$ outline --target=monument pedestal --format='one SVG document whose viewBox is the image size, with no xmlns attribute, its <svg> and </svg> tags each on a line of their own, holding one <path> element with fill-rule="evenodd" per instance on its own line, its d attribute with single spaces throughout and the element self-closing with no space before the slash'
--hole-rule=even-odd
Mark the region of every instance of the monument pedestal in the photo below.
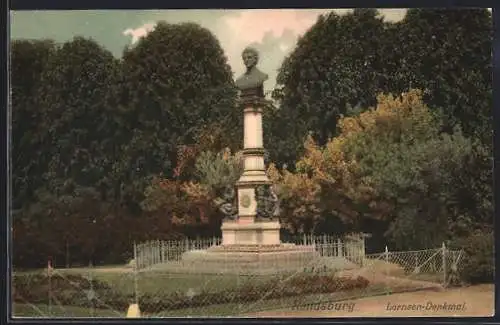
<svg viewBox="0 0 500 325">
<path fill-rule="evenodd" d="M 230 245 L 224 245 L 214 246 L 205 250 L 194 250 L 187 252 L 182 255 L 182 263 L 184 272 L 205 273 L 242 274 L 254 274 L 258 275 L 284 273 L 301 271 L 319 258 L 319 253 L 316 251 L 314 246 L 310 246 L 290 244 L 264 245 L 254 245 L 232 244 Z"/>
<path fill-rule="evenodd" d="M 240 218 L 237 222 L 224 222 L 221 228 L 222 232 L 222 246 L 239 245 L 255 245 L 259 246 L 274 245 L 280 245 L 280 225 L 278 221 L 260 222 L 253 222 L 253 220 L 245 220 L 244 218 Z"/>
</svg>

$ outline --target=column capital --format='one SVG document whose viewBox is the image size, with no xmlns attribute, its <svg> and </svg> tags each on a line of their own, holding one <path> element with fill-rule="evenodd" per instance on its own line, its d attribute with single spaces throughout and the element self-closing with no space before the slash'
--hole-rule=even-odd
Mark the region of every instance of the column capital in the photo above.
<svg viewBox="0 0 500 325">
<path fill-rule="evenodd" d="M 265 185 L 269 185 L 273 183 L 269 180 L 264 180 L 250 181 L 244 180 L 242 181 L 237 181 L 235 185 L 238 189 L 245 189 L 243 188 L 253 189 L 258 186 Z"/>
<path fill-rule="evenodd" d="M 259 96 L 250 95 L 248 96 L 242 96 L 240 99 L 240 103 L 242 107 L 243 105 L 244 111 L 249 110 L 260 110 L 265 106 L 269 104 L 269 101 L 264 98 Z"/>
<path fill-rule="evenodd" d="M 245 148 L 241 151 L 243 155 L 258 155 L 260 156 L 265 154 L 265 149 L 262 147 L 258 148 Z"/>
</svg>

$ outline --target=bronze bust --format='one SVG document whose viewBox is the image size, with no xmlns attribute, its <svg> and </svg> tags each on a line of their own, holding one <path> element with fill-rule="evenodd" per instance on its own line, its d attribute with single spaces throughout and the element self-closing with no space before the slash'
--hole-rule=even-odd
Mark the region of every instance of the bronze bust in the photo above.
<svg viewBox="0 0 500 325">
<path fill-rule="evenodd" d="M 256 66 L 258 62 L 259 56 L 257 50 L 251 47 L 248 47 L 243 50 L 242 57 L 243 61 L 247 69 L 245 73 L 237 79 L 235 83 L 237 88 L 241 91 L 243 97 L 249 97 L 247 96 L 258 97 L 264 97 L 263 86 L 264 81 L 268 80 L 268 75 L 260 71 Z"/>
</svg>

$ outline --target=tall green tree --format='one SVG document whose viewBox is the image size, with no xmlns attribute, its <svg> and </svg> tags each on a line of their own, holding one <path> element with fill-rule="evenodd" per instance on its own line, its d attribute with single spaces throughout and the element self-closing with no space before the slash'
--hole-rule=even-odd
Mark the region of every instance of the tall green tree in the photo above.
<svg viewBox="0 0 500 325">
<path fill-rule="evenodd" d="M 404 19 L 393 26 L 395 38 L 392 42 L 392 53 L 393 57 L 386 57 L 395 66 L 391 72 L 390 92 L 399 93 L 413 87 L 424 90 L 424 100 L 431 108 L 442 110 L 446 130 L 451 131 L 455 125 L 460 125 L 466 136 L 480 137 L 485 143 L 492 144 L 492 66 L 493 22 L 491 14 L 487 9 L 416 9 L 409 9 Z"/>
<path fill-rule="evenodd" d="M 46 175 L 47 184 L 56 192 L 65 188 L 71 191 L 75 186 L 90 187 L 101 193 L 104 199 L 106 195 L 106 185 L 104 181 L 106 174 L 106 168 L 114 158 L 107 150 L 106 142 L 113 139 L 113 118 L 109 113 L 106 100 L 113 83 L 118 66 L 118 62 L 113 55 L 91 39 L 76 37 L 71 41 L 64 43 L 50 59 L 41 79 L 41 85 L 37 95 L 43 119 L 40 126 L 50 146 L 42 149 L 51 154 L 51 160 Z"/>
<path fill-rule="evenodd" d="M 229 139 L 233 138 L 231 130 L 240 129 L 241 115 L 235 104 L 236 93 L 233 83 L 231 71 L 219 42 L 210 31 L 193 23 L 171 24 L 160 22 L 152 32 L 139 41 L 137 45 L 125 51 L 123 56 L 118 106 L 124 108 L 122 116 L 126 139 L 121 148 L 122 155 L 114 169 L 122 176 L 123 192 L 133 202 L 141 202 L 144 190 L 153 176 L 172 178 L 177 162 L 177 154 L 182 146 L 195 144 L 199 135 L 206 131 L 207 125 L 218 123 L 225 126 L 226 135 Z"/>
<path fill-rule="evenodd" d="M 18 210 L 31 201 L 37 188 L 43 184 L 42 175 L 48 163 L 48 157 L 40 149 L 44 147 L 40 127 L 42 118 L 37 96 L 38 90 L 41 85 L 41 77 L 46 68 L 47 62 L 56 50 L 56 45 L 50 40 L 33 41 L 29 40 L 14 40 L 11 44 L 11 60 L 10 64 L 11 72 L 11 133 L 12 201 L 14 210 Z"/>
<path fill-rule="evenodd" d="M 279 164 L 286 163 L 292 165 L 308 132 L 312 133 L 314 139 L 324 145 L 336 132 L 336 124 L 341 114 L 345 114 L 358 107 L 367 107 L 375 102 L 375 97 L 384 79 L 379 71 L 386 60 L 381 52 L 381 40 L 384 36 L 384 22 L 375 9 L 356 9 L 351 13 L 342 16 L 333 12 L 325 16 L 320 16 L 317 22 L 299 40 L 296 48 L 284 61 L 279 71 L 277 81 L 278 85 L 273 97 L 280 103 L 280 109 L 271 122 L 269 148 L 275 161 Z"/>
<path fill-rule="evenodd" d="M 26 202 L 22 212 L 24 218 L 28 223 L 41 222 L 51 227 L 43 227 L 47 232 L 39 235 L 40 247 L 65 247 L 69 239 L 73 239 L 73 244 L 88 247 L 87 251 L 95 251 L 95 246 L 97 233 L 89 230 L 94 221 L 101 222 L 111 211 L 107 211 L 109 194 L 112 188 L 107 180 L 111 165 L 115 159 L 112 151 L 108 151 L 110 141 L 113 141 L 113 119 L 106 105 L 109 90 L 112 86 L 118 62 L 111 53 L 90 39 L 77 37 L 58 47 L 49 57 L 40 76 L 39 85 L 32 96 L 37 104 L 36 110 L 37 122 L 34 130 L 39 145 L 34 151 L 40 159 L 41 167 L 37 176 L 42 178 L 44 186 L 37 187 L 33 202 Z M 72 222 L 78 223 L 78 220 L 85 220 L 86 228 L 65 226 Z M 78 233 L 87 234 L 83 239 Z M 19 233 L 18 240 L 24 240 Z M 58 253 L 52 249 L 53 254 Z"/>
<path fill-rule="evenodd" d="M 351 14 L 340 16 L 334 13 L 321 17 L 299 41 L 296 48 L 284 61 L 278 75 L 278 85 L 273 95 L 280 103 L 279 113 L 271 114 L 269 147 L 275 162 L 292 164 L 308 132 L 312 133 L 314 139 L 323 145 L 336 131 L 336 123 L 340 115 L 354 115 L 362 109 L 374 105 L 376 94 L 380 92 L 399 94 L 413 88 L 424 89 L 424 102 L 434 110 L 442 112 L 443 129 L 451 133 L 454 127 L 459 125 L 466 136 L 478 137 L 489 146 L 492 142 L 492 17 L 488 9 L 409 9 L 404 19 L 398 23 L 383 22 L 374 9 L 357 9 Z"/>
</svg>

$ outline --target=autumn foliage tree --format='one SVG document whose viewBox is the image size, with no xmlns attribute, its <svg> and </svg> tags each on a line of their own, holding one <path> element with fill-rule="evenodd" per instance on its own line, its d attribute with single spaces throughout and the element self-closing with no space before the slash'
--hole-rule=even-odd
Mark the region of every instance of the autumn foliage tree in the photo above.
<svg viewBox="0 0 500 325">
<path fill-rule="evenodd" d="M 160 217 L 177 227 L 195 227 L 199 230 L 217 231 L 224 217 L 219 210 L 219 206 L 223 201 L 224 188 L 235 184 L 242 172 L 241 155 L 238 153 L 232 154 L 228 148 L 218 152 L 206 151 L 202 152 L 196 157 L 194 173 L 195 177 L 190 180 L 182 181 L 158 177 L 146 188 L 144 200 L 142 204 L 143 209 Z"/>
<path fill-rule="evenodd" d="M 287 231 L 293 235 L 308 233 L 314 233 L 317 224 L 322 217 L 321 211 L 319 207 L 320 192 L 321 188 L 317 182 L 306 174 L 302 173 L 292 173 L 285 169 L 279 171 L 274 164 L 271 164 L 267 171 L 280 202 L 280 221 Z"/>
<path fill-rule="evenodd" d="M 423 102 L 420 91 L 414 90 L 401 96 L 379 95 L 377 106 L 356 116 L 339 119 L 339 135 L 331 140 L 324 146 L 318 146 L 310 137 L 305 144 L 305 155 L 297 162 L 296 174 L 284 171 L 274 177 L 281 189 L 279 193 L 292 193 L 294 204 L 301 204 L 300 208 L 295 208 L 298 213 L 289 215 L 295 219 L 307 216 L 306 210 L 316 210 L 308 222 L 313 224 L 318 214 L 325 218 L 338 218 L 344 223 L 359 231 L 363 229 L 366 219 L 375 219 L 387 223 L 385 236 L 399 249 L 419 248 L 437 245 L 452 235 L 450 231 L 457 220 L 463 216 L 455 208 L 460 204 L 458 193 L 455 188 L 456 171 L 465 168 L 467 159 L 472 155 L 471 141 L 464 137 L 458 128 L 452 135 L 442 133 L 440 121 Z"/>
</svg>

